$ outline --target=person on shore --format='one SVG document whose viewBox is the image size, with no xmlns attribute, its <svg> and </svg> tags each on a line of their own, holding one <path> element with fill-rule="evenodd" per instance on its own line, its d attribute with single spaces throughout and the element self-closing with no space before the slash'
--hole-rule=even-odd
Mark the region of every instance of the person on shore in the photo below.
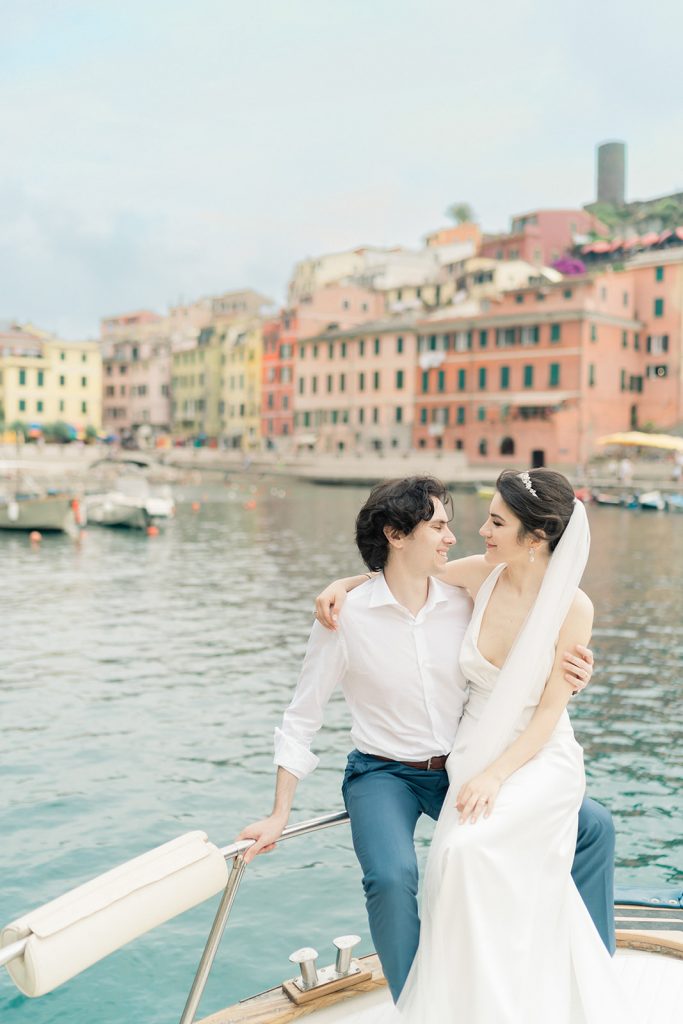
<svg viewBox="0 0 683 1024">
<path fill-rule="evenodd" d="M 371 573 L 347 582 L 353 588 L 333 629 L 314 624 L 296 691 L 275 737 L 275 762 L 278 767 L 274 807 L 269 816 L 244 828 L 237 838 L 256 840 L 245 859 L 271 849 L 287 823 L 298 782 L 316 767 L 318 760 L 310 748 L 332 691 L 341 684 L 352 715 L 352 738 L 356 747 L 349 756 L 342 791 L 351 819 L 354 846 L 362 868 L 371 933 L 394 999 L 399 998 L 418 947 L 420 931 L 417 903 L 418 874 L 413 836 L 416 823 L 423 812 L 436 820 L 443 809 L 449 783 L 446 762 L 456 740 L 466 698 L 466 678 L 460 666 L 461 648 L 471 619 L 472 601 L 465 587 L 475 593 L 492 566 L 490 556 L 448 563 L 448 550 L 456 542 L 449 526 L 449 497 L 443 484 L 430 477 L 413 477 L 376 486 L 358 514 L 355 541 Z M 613 952 L 613 829 L 609 812 L 590 799 L 578 800 L 578 839 L 572 840 L 573 876 L 606 947 Z M 573 640 L 571 653 L 558 654 L 555 676 L 561 679 L 565 701 L 591 678 L 593 656 L 582 644 L 590 630 Z M 323 607 L 339 609 L 347 590 L 345 583 L 320 596 Z M 549 542 L 534 535 L 521 549 L 539 550 L 539 565 L 544 565 Z M 504 614 L 492 631 L 503 645 L 511 624 Z M 453 565 L 463 566 L 457 587 L 444 582 Z M 451 910 L 456 917 L 461 908 L 456 900 Z"/>
</svg>

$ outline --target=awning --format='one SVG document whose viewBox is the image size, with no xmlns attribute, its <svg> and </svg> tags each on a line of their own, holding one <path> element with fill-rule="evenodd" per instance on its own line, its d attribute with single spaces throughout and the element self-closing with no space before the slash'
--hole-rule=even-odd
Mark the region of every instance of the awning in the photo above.
<svg viewBox="0 0 683 1024">
<path fill-rule="evenodd" d="M 644 447 L 674 451 L 683 451 L 683 438 L 665 434 L 653 434 L 634 431 L 605 435 L 596 441 L 601 445 L 613 445 L 633 447 Z"/>
</svg>

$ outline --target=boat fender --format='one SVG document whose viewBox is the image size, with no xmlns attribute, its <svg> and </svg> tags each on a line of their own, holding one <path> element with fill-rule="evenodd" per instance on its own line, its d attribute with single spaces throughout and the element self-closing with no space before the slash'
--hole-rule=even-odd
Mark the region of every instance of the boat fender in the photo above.
<svg viewBox="0 0 683 1024">
<path fill-rule="evenodd" d="M 214 895 L 226 886 L 228 874 L 225 858 L 204 832 L 194 830 L 137 857 L 76 888 L 8 925 L 0 934 L 0 948 L 28 937 L 23 954 L 9 963 L 7 969 L 15 984 L 25 996 L 35 997 L 47 993 L 137 937 Z"/>
</svg>

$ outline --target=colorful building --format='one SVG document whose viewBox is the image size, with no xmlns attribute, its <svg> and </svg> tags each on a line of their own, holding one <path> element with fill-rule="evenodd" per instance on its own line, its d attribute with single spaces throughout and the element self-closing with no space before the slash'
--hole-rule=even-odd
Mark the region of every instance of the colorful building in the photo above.
<svg viewBox="0 0 683 1024">
<path fill-rule="evenodd" d="M 171 345 L 168 319 L 148 310 L 108 318 L 101 321 L 101 344 L 103 379 L 103 427 L 108 435 L 119 437 L 135 435 L 137 439 L 150 441 L 169 432 L 171 424 Z"/>
<path fill-rule="evenodd" d="M 59 423 L 69 426 L 74 437 L 85 437 L 89 431 L 100 432 L 102 424 L 102 368 L 99 347 L 96 342 L 67 342 L 35 328 L 8 325 L 0 331 L 0 419 L 7 427 L 19 422 L 36 436 L 46 427 Z"/>
<path fill-rule="evenodd" d="M 595 216 L 584 210 L 551 209 L 535 211 L 513 217 L 510 232 L 493 235 L 484 235 L 478 255 L 501 260 L 522 260 L 538 266 L 549 266 L 571 250 L 579 240 L 586 240 L 591 233 L 606 234 L 608 230 Z"/>
<path fill-rule="evenodd" d="M 417 448 L 462 449 L 471 462 L 487 461 L 528 465 L 584 463 L 596 450 L 600 436 L 650 423 L 665 429 L 681 419 L 680 349 L 681 343 L 680 263 L 658 270 L 656 266 L 630 267 L 622 271 L 607 271 L 594 277 L 583 276 L 507 292 L 485 312 L 472 317 L 430 319 L 419 326 L 414 443 Z"/>
<path fill-rule="evenodd" d="M 415 316 L 360 324 L 343 330 L 334 328 L 299 341 L 297 348 L 294 425 L 296 443 L 322 452 L 404 451 L 411 448 L 415 394 L 415 367 L 417 351 L 415 321 Z"/>
</svg>

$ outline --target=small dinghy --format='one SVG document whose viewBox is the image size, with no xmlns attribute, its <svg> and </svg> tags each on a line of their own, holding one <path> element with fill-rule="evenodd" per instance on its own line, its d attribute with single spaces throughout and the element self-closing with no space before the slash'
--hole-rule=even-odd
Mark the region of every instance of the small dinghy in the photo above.
<svg viewBox="0 0 683 1024">
<path fill-rule="evenodd" d="M 642 493 L 638 499 L 638 505 L 640 509 L 653 511 L 664 511 L 666 508 L 666 501 L 659 490 Z"/>
<path fill-rule="evenodd" d="M 203 832 L 191 832 L 144 854 L 79 887 L 6 926 L 0 934 L 0 965 L 5 965 L 13 981 L 25 995 L 34 997 L 46 994 L 133 939 L 223 890 L 221 900 L 179 1024 L 195 1024 L 200 1001 L 246 866 L 243 855 L 253 842 L 247 839 L 218 850 Z M 288 1024 L 305 1018 L 308 1024 L 372 1024 L 381 1008 L 390 1005 L 390 996 L 377 956 L 353 957 L 353 949 L 361 939 L 354 934 L 334 938 L 334 962 L 319 967 L 317 950 L 305 947 L 292 953 L 282 984 L 204 1018 L 200 1024 Z M 683 892 L 643 893 L 624 890 L 616 904 L 617 934 L 617 963 L 627 986 L 644 994 L 648 1017 L 638 1024 L 678 1024 L 683 997 Z M 287 827 L 279 842 L 348 823 L 348 815 L 342 812 Z"/>
</svg>

